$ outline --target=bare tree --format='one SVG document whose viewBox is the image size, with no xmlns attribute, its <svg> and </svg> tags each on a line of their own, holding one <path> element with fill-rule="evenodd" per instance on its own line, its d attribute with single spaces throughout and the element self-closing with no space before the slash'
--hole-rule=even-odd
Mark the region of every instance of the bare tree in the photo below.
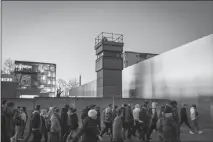
<svg viewBox="0 0 213 142">
<path fill-rule="evenodd" d="M 66 81 L 62 79 L 58 79 L 57 82 L 57 97 L 64 96 L 65 96 L 65 91 L 63 90 L 66 90 L 67 84 L 67 82 Z"/>
<path fill-rule="evenodd" d="M 79 82 L 75 79 L 70 79 L 67 84 L 67 89 L 68 87 L 69 92 L 73 91 L 71 90 L 79 86 Z M 68 95 L 71 96 L 71 94 Z"/>
<path fill-rule="evenodd" d="M 2 69 L 3 73 L 8 74 L 14 75 L 15 65 L 14 61 L 13 60 L 9 58 L 10 59 L 6 59 L 3 64 L 3 68 Z"/>
</svg>

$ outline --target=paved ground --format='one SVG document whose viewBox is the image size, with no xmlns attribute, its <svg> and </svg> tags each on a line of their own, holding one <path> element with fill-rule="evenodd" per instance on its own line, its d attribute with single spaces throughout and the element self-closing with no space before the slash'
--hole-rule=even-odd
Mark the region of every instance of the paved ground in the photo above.
<svg viewBox="0 0 213 142">
<path fill-rule="evenodd" d="M 197 134 L 193 135 L 189 134 L 189 129 L 185 127 L 182 127 L 181 130 L 181 142 L 213 142 L 213 128 L 209 128 L 203 129 L 204 133 L 200 135 Z M 159 142 L 156 132 L 153 132 L 152 136 L 152 140 L 149 141 L 151 142 Z M 140 142 L 137 138 L 133 137 L 132 138 L 130 142 Z M 107 136 L 103 136 L 103 142 L 108 142 L 108 138 Z M 24 134 L 27 135 L 27 134 L 28 133 Z"/>
</svg>

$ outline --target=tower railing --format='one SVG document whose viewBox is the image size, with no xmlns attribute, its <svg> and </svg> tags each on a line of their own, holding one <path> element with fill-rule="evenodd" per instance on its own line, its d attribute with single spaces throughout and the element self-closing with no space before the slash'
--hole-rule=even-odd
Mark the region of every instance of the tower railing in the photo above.
<svg viewBox="0 0 213 142">
<path fill-rule="evenodd" d="M 97 45 L 101 42 L 109 41 L 110 42 L 123 43 L 123 34 L 117 34 L 111 33 L 103 32 L 95 38 L 95 45 Z"/>
</svg>

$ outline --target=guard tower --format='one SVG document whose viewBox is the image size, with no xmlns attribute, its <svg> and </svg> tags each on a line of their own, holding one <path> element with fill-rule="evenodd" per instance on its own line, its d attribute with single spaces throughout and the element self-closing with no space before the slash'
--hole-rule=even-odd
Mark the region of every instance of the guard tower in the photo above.
<svg viewBox="0 0 213 142">
<path fill-rule="evenodd" d="M 97 57 L 96 62 L 97 82 L 97 96 L 106 98 L 107 97 L 113 97 L 121 98 L 122 96 L 122 78 L 123 62 L 122 55 L 124 43 L 123 42 L 123 35 L 119 34 L 107 33 L 102 32 L 95 40 L 95 48 Z"/>
</svg>

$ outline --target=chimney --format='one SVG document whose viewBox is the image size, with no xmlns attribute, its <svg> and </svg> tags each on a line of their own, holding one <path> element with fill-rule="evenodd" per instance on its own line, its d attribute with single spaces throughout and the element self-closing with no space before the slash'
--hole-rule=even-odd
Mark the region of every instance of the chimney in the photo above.
<svg viewBox="0 0 213 142">
<path fill-rule="evenodd" d="M 81 74 L 79 77 L 79 86 L 81 86 Z"/>
</svg>

